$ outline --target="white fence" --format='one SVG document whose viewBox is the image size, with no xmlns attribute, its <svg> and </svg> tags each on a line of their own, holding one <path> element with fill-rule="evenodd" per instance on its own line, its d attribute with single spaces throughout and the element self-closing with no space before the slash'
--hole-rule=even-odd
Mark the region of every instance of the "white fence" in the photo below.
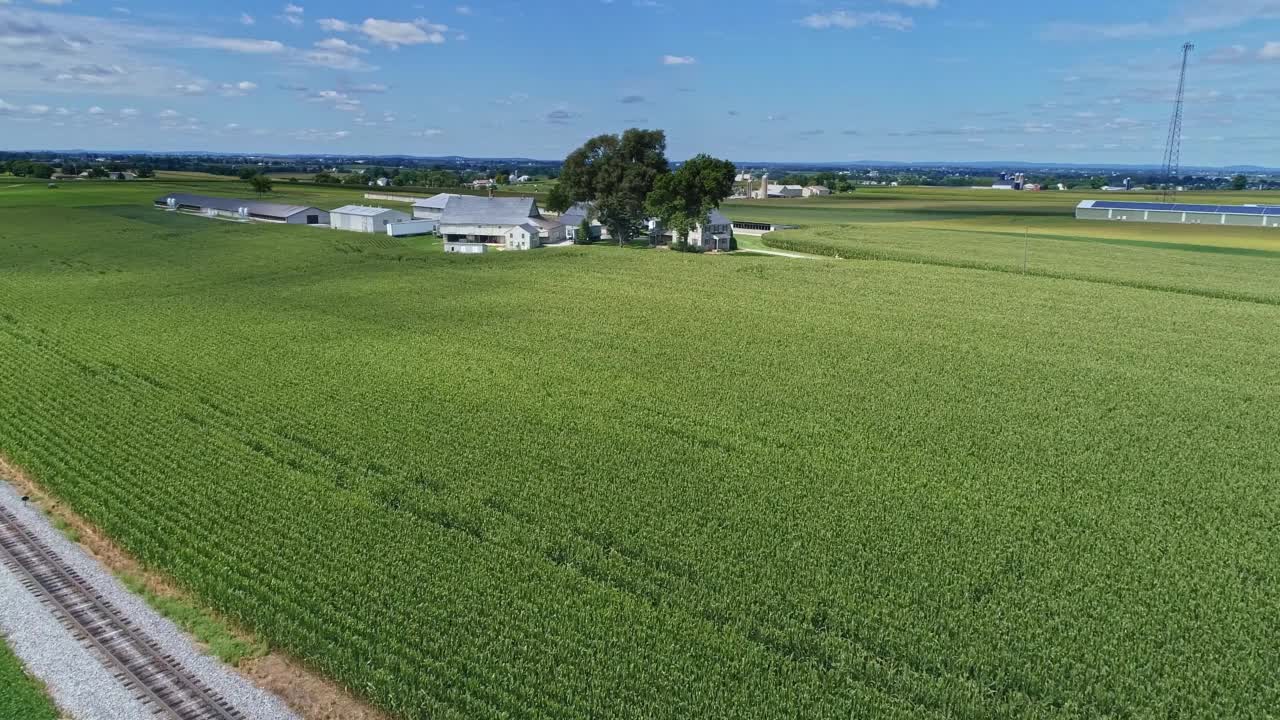
<svg viewBox="0 0 1280 720">
<path fill-rule="evenodd" d="M 373 200 L 383 200 L 412 203 L 424 198 L 421 196 L 417 196 L 381 193 L 365 193 L 363 198 Z"/>
</svg>

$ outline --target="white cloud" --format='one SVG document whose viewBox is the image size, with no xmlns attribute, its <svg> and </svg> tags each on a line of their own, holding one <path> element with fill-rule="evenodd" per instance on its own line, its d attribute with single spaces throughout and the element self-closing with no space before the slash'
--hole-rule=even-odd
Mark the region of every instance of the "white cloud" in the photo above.
<svg viewBox="0 0 1280 720">
<path fill-rule="evenodd" d="M 247 26 L 251 26 L 256 23 L 255 18 L 247 13 L 243 12 L 240 15 L 239 20 L 240 24 Z"/>
<path fill-rule="evenodd" d="M 890 3 L 918 9 L 936 9 L 940 4 L 939 0 L 889 0 Z"/>
<path fill-rule="evenodd" d="M 358 99 L 352 97 L 347 93 L 335 90 L 323 90 L 313 94 L 307 98 L 309 102 L 328 103 L 334 109 L 346 112 L 356 112 L 362 110 L 362 102 Z"/>
<path fill-rule="evenodd" d="M 17 106 L 0 99 L 0 117 L 10 117 L 18 120 L 30 122 L 52 122 L 44 118 L 52 113 L 58 116 L 66 116 L 71 113 L 65 108 L 59 108 L 55 111 L 52 107 L 42 104 L 32 104 L 24 106 Z M 53 125 L 60 127 L 65 124 L 60 121 L 53 121 Z"/>
<path fill-rule="evenodd" d="M 1280 60 L 1280 42 L 1272 41 L 1266 43 L 1259 52 L 1259 58 L 1263 60 Z"/>
<path fill-rule="evenodd" d="M 119 111 L 119 115 L 122 117 L 128 117 L 126 118 L 135 117 L 140 115 L 140 111 L 135 108 L 125 108 Z"/>
<path fill-rule="evenodd" d="M 415 137 L 429 138 L 430 137 L 437 137 L 444 134 L 443 130 L 436 128 L 431 128 L 412 132 L 411 135 Z"/>
<path fill-rule="evenodd" d="M 305 11 L 303 7 L 290 3 L 285 5 L 281 19 L 285 22 L 295 26 L 301 26 L 303 23 L 303 15 Z"/>
<path fill-rule="evenodd" d="M 341 20 L 330 18 L 325 18 L 317 21 L 321 28 L 331 32 L 347 32 L 355 30 L 356 26 Z"/>
<path fill-rule="evenodd" d="M 457 13 L 462 15 L 466 15 L 468 16 L 473 14 L 473 11 L 471 7 L 466 5 L 460 5 L 455 8 Z"/>
<path fill-rule="evenodd" d="M 325 18 L 317 22 L 324 29 L 331 32 L 359 32 L 375 43 L 396 49 L 402 46 L 429 44 L 441 44 L 445 42 L 444 33 L 450 29 L 447 25 L 433 23 L 423 18 L 419 18 L 410 22 L 371 18 L 366 18 L 363 22 L 356 24 L 332 18 Z"/>
<path fill-rule="evenodd" d="M 333 52 L 344 53 L 361 54 L 369 52 L 364 48 L 339 38 L 327 38 L 313 44 L 319 49 Z"/>
<path fill-rule="evenodd" d="M 368 71 L 377 70 L 376 66 L 370 65 L 353 53 L 319 49 L 304 52 L 300 54 L 301 61 L 307 65 L 323 67 L 336 70 L 353 71 Z"/>
<path fill-rule="evenodd" d="M 174 86 L 174 90 L 186 95 L 202 95 L 206 91 L 205 87 L 201 84 L 192 82 L 194 83 L 181 83 Z"/>
<path fill-rule="evenodd" d="M 286 51 L 286 46 L 277 41 L 203 36 L 191 37 L 189 41 L 192 46 L 204 49 L 211 49 L 243 54 L 271 54 L 280 53 Z"/>
<path fill-rule="evenodd" d="M 174 110 L 170 109 L 166 109 L 158 113 L 157 117 L 164 119 L 172 119 L 180 117 L 182 115 L 180 113 Z"/>
<path fill-rule="evenodd" d="M 443 33 L 448 30 L 448 26 L 429 23 L 422 19 L 411 22 L 405 22 L 368 18 L 360 25 L 359 30 L 374 42 L 394 48 L 407 45 L 440 44 L 446 42 Z"/>
<path fill-rule="evenodd" d="M 662 59 L 662 63 L 669 66 L 686 65 L 691 65 L 696 63 L 696 59 L 691 56 L 686 56 L 664 55 Z"/>
<path fill-rule="evenodd" d="M 306 142 L 330 142 L 345 139 L 351 135 L 350 131 L 345 130 L 335 131 L 324 131 L 313 129 L 304 129 L 291 132 L 289 136 L 295 139 Z"/>
<path fill-rule="evenodd" d="M 1210 3 L 1199 0 L 1182 0 L 1176 4 L 1170 3 L 1171 12 L 1164 18 L 1123 23 L 1057 23 L 1049 27 L 1049 34 L 1066 39 L 1078 39 L 1082 34 L 1107 39 L 1129 39 L 1143 37 L 1180 36 L 1232 29 L 1254 22 L 1280 19 L 1280 3 L 1275 0 L 1214 0 Z"/>
<path fill-rule="evenodd" d="M 244 96 L 258 88 L 257 84 L 251 81 L 242 81 L 234 83 L 222 83 L 219 87 L 220 92 L 223 96 L 232 97 Z"/>
<path fill-rule="evenodd" d="M 103 115 L 106 111 L 102 107 L 98 106 L 92 106 L 87 111 L 89 115 Z"/>
<path fill-rule="evenodd" d="M 914 28 L 914 20 L 895 12 L 853 12 L 838 10 L 830 13 L 810 15 L 800 20 L 799 24 L 812 29 L 854 29 L 866 27 L 874 27 L 902 31 Z"/>
</svg>

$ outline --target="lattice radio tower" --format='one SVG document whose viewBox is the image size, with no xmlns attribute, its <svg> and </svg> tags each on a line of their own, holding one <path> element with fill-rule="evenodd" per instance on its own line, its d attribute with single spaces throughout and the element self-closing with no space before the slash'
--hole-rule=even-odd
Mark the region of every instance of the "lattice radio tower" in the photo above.
<svg viewBox="0 0 1280 720">
<path fill-rule="evenodd" d="M 1177 187 L 1180 177 L 1180 167 L 1182 139 L 1183 111 L 1184 107 L 1186 76 L 1189 57 L 1195 46 L 1191 43 L 1185 43 L 1182 48 L 1183 52 L 1180 76 L 1174 105 L 1164 157 L 1163 172 L 1166 182 L 1163 192 L 1163 202 L 1172 202 L 1176 199 Z"/>
</svg>

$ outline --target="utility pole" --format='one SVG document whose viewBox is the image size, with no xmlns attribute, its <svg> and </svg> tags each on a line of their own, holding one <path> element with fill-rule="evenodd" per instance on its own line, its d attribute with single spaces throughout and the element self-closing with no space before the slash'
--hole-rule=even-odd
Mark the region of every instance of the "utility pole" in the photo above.
<svg viewBox="0 0 1280 720">
<path fill-rule="evenodd" d="M 1176 201 L 1177 187 L 1180 177 L 1180 162 L 1186 78 L 1189 56 L 1195 48 L 1194 44 L 1188 42 L 1183 45 L 1181 69 L 1164 157 L 1163 172 L 1167 182 L 1162 197 L 1163 202 L 1169 203 Z"/>
</svg>

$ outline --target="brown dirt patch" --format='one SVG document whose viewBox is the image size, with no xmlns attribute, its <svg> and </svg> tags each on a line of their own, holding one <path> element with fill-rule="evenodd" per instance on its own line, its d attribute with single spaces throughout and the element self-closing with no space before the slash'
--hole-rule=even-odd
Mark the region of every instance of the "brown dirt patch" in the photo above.
<svg viewBox="0 0 1280 720">
<path fill-rule="evenodd" d="M 259 687 L 275 694 L 305 720 L 391 720 L 391 716 L 367 703 L 333 681 L 280 651 L 274 649 L 262 657 L 246 659 L 235 668 L 239 673 Z M 159 596 L 171 598 L 198 607 L 230 628 L 235 635 L 254 643 L 252 635 L 206 608 L 164 574 L 147 568 L 118 546 L 100 530 L 59 500 L 43 490 L 30 475 L 0 453 L 0 479 L 6 479 L 22 494 L 51 516 L 64 522 L 79 534 L 78 542 L 90 555 L 116 574 L 129 574 L 142 579 L 148 590 Z"/>
</svg>

